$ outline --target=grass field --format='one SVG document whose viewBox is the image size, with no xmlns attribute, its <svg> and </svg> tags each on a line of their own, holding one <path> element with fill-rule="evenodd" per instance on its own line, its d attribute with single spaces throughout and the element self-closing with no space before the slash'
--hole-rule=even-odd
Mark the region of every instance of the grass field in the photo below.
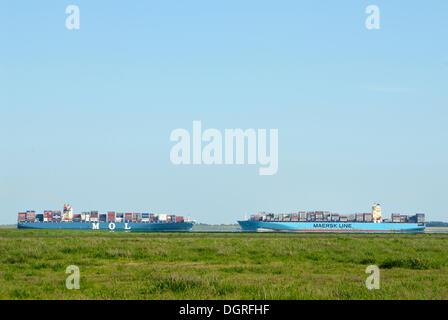
<svg viewBox="0 0 448 320">
<path fill-rule="evenodd" d="M 0 229 L 0 299 L 7 299 L 448 299 L 448 234 L 393 235 L 338 235 L 315 234 L 177 233 L 113 233 L 97 231 L 27 230 Z M 369 291 L 365 285 L 367 265 L 379 265 L 381 272 L 381 289 Z M 80 267 L 81 278 L 79 290 L 68 290 L 65 285 L 66 269 L 70 264 Z"/>
</svg>

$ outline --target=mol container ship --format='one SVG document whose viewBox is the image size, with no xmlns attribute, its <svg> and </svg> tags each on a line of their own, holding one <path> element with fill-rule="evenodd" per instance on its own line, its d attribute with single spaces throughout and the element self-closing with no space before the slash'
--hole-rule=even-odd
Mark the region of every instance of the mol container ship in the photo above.
<svg viewBox="0 0 448 320">
<path fill-rule="evenodd" d="M 166 214 L 144 213 L 123 213 L 111 211 L 106 214 L 98 214 L 98 211 L 83 212 L 80 214 L 74 214 L 71 205 L 64 205 L 63 211 L 53 210 L 44 211 L 43 214 L 37 214 L 31 210 L 18 213 L 18 229 L 57 229 L 80 230 L 102 230 L 115 231 L 138 232 L 190 231 L 194 225 L 193 221 L 188 220 L 181 216 L 170 215 Z"/>
<path fill-rule="evenodd" d="M 366 213 L 359 213 L 347 215 L 340 215 L 337 213 L 331 213 L 327 211 L 322 211 L 300 212 L 288 214 L 277 214 L 262 212 L 257 215 L 252 215 L 248 220 L 238 221 L 243 231 L 262 232 L 270 231 L 277 232 L 315 232 L 338 233 L 417 233 L 424 232 L 425 228 L 424 217 L 424 213 L 418 213 L 412 216 L 393 213 L 390 219 L 383 219 L 380 205 L 376 203 L 372 208 L 372 212 Z"/>
</svg>

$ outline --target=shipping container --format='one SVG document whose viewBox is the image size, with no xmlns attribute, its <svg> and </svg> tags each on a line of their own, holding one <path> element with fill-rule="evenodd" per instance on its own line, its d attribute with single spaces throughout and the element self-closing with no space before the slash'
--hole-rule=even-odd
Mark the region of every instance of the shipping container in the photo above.
<svg viewBox="0 0 448 320">
<path fill-rule="evenodd" d="M 128 222 L 126 223 L 132 222 L 132 218 L 133 214 L 131 213 L 125 213 L 124 216 L 124 222 Z"/>
<path fill-rule="evenodd" d="M 52 222 L 53 218 L 53 212 L 51 211 L 45 211 L 44 214 L 44 221 L 47 222 Z"/>
<path fill-rule="evenodd" d="M 399 223 L 401 219 L 400 216 L 401 215 L 397 213 L 393 213 L 391 216 L 392 222 L 395 223 Z"/>
<path fill-rule="evenodd" d="M 312 221 L 314 221 L 316 216 L 314 212 L 307 212 L 307 220 Z"/>
<path fill-rule="evenodd" d="M 99 216 L 97 211 L 91 211 L 87 214 L 90 216 L 90 221 L 93 222 L 99 222 Z"/>
<path fill-rule="evenodd" d="M 26 220 L 26 212 L 19 212 L 18 215 L 18 221 L 21 222 L 25 222 Z"/>
<path fill-rule="evenodd" d="M 61 211 L 52 211 L 52 221 L 55 222 L 60 222 L 61 220 Z"/>
<path fill-rule="evenodd" d="M 331 219 L 331 221 L 336 222 L 337 222 L 341 219 L 340 218 L 339 214 L 335 213 L 337 214 L 332 214 Z"/>
<path fill-rule="evenodd" d="M 115 222 L 115 212 L 108 212 L 107 215 L 107 222 Z"/>
<path fill-rule="evenodd" d="M 116 214 L 116 218 L 124 218 L 124 213 L 122 212 L 117 212 Z"/>
<path fill-rule="evenodd" d="M 31 211 L 31 210 L 26 212 L 26 221 L 31 222 L 35 222 L 36 218 L 35 211 Z"/>
<path fill-rule="evenodd" d="M 98 211 L 90 211 L 90 213 L 91 217 L 96 218 L 100 217 L 99 216 Z"/>
<path fill-rule="evenodd" d="M 142 217 L 141 213 L 134 213 L 133 216 L 133 221 L 136 222 L 141 222 Z"/>
</svg>

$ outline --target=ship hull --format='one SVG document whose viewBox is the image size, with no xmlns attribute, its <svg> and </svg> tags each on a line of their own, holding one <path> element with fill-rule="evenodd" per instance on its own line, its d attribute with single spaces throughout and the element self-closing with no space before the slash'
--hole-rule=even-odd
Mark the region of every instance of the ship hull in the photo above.
<svg viewBox="0 0 448 320">
<path fill-rule="evenodd" d="M 247 220 L 238 222 L 243 231 L 262 232 L 288 232 L 307 233 L 311 232 L 334 233 L 420 233 L 424 232 L 425 228 L 424 224 L 414 223 L 373 223 L 351 222 L 278 222 L 252 221 Z"/>
<path fill-rule="evenodd" d="M 193 226 L 193 222 L 178 222 L 174 223 L 166 222 L 156 223 L 134 222 L 125 223 L 119 222 L 110 223 L 106 222 L 101 222 L 97 223 L 93 222 L 30 222 L 26 223 L 18 223 L 18 229 L 41 229 L 86 230 L 102 230 L 122 232 L 181 232 L 190 231 Z"/>
</svg>

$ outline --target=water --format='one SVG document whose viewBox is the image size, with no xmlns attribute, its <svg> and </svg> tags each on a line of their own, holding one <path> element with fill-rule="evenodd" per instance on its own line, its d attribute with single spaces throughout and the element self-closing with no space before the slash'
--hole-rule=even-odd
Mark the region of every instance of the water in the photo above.
<svg viewBox="0 0 448 320">
<path fill-rule="evenodd" d="M 243 232 L 243 230 L 239 228 L 225 229 L 204 228 L 199 229 L 194 229 L 189 232 L 209 233 L 218 233 L 239 232 Z"/>
</svg>

